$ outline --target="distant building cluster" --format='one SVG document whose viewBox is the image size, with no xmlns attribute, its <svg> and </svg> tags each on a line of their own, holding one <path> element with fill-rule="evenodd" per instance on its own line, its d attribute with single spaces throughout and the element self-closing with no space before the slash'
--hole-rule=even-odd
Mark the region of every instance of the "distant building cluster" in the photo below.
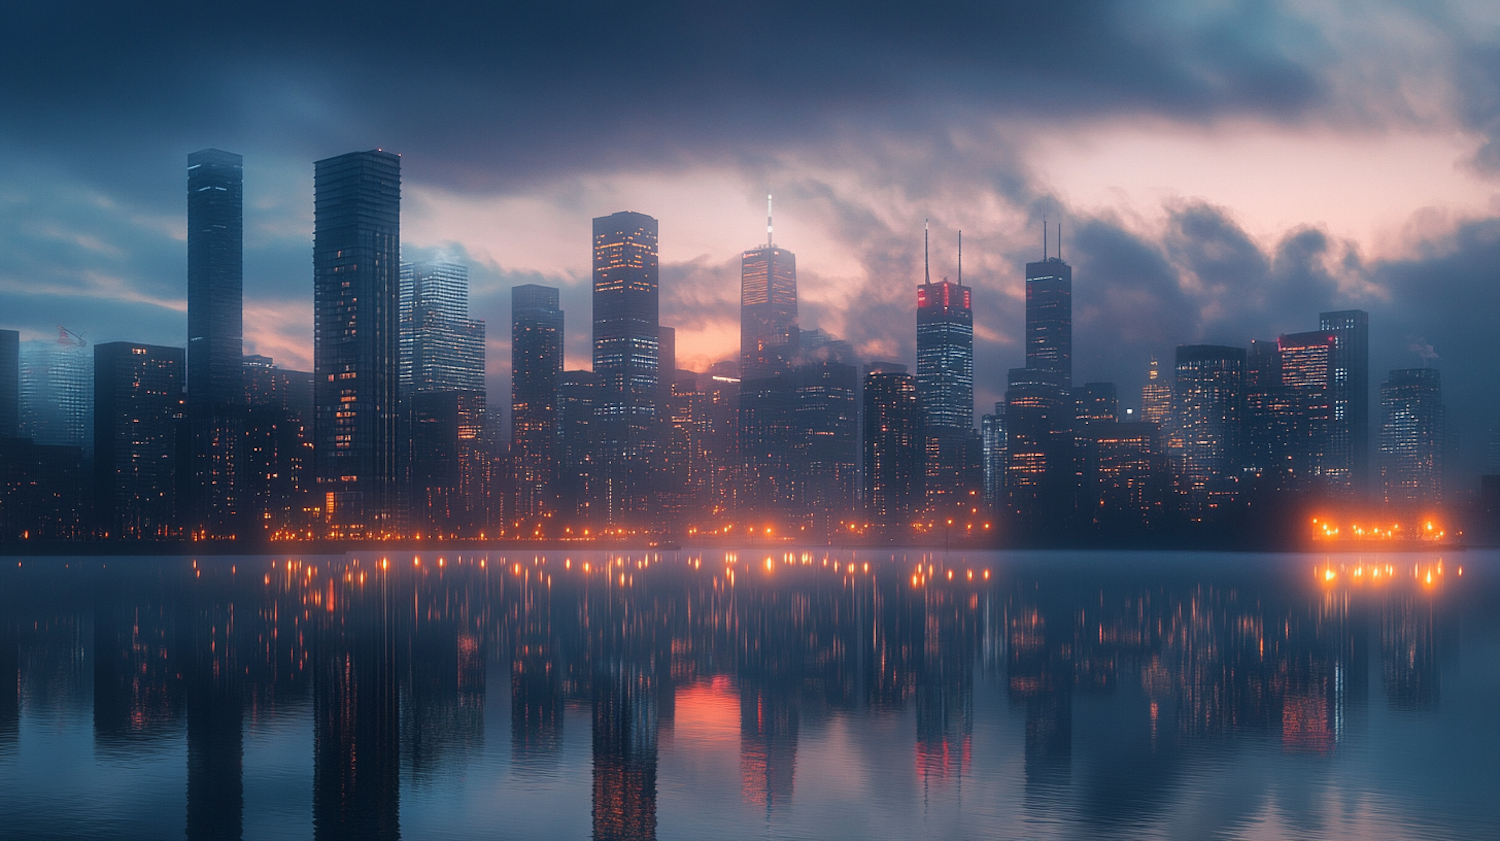
<svg viewBox="0 0 1500 841">
<path fill-rule="evenodd" d="M 1179 345 L 1169 368 L 1152 359 L 1138 408 L 1123 406 L 1114 383 L 1073 383 L 1072 268 L 1056 250 L 1025 266 L 1025 366 L 1008 370 L 1003 399 L 974 425 L 974 290 L 963 282 L 961 234 L 957 281 L 923 276 L 915 291 L 916 372 L 901 363 L 859 358 L 850 343 L 799 323 L 796 255 L 774 241 L 768 210 L 767 243 L 742 252 L 740 352 L 700 373 L 677 367 L 674 328 L 660 323 L 657 219 L 626 211 L 593 219 L 592 369 L 564 370 L 564 318 L 558 289 L 528 283 L 512 289 L 510 436 L 485 389 L 485 322 L 469 317 L 467 267 L 447 261 L 400 262 L 400 156 L 379 150 L 346 154 L 315 163 L 314 371 L 297 373 L 243 352 L 243 165 L 241 156 L 209 148 L 187 158 L 188 334 L 185 349 L 118 341 L 94 346 L 62 327 L 55 341 L 20 342 L 15 331 L 0 331 L 0 532 L 7 539 L 603 538 L 608 537 L 932 541 L 1159 534 L 1235 521 L 1289 499 L 1318 499 L 1412 514 L 1441 501 L 1444 414 L 1437 369 L 1392 370 L 1380 388 L 1376 441 L 1371 440 L 1368 315 L 1358 310 L 1321 313 L 1317 329 L 1239 346 Z"/>
</svg>

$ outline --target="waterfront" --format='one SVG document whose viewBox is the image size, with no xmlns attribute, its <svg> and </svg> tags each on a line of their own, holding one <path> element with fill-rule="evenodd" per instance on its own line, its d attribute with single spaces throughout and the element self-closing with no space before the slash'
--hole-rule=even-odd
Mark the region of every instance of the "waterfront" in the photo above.
<svg viewBox="0 0 1500 841">
<path fill-rule="evenodd" d="M 739 551 L 358 554 L 315 557 L 11 559 L 0 571 L 0 668 L 17 674 L 16 692 L 0 691 L 0 824 L 17 837 L 800 838 L 1474 838 L 1500 833 L 1497 706 L 1500 702 L 1500 553 L 1286 555 L 1119 553 L 893 553 L 759 548 Z"/>
</svg>

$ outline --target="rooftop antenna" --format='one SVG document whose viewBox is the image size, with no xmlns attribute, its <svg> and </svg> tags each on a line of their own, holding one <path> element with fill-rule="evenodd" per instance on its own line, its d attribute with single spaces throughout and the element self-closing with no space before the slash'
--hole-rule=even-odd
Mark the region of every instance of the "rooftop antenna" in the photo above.
<svg viewBox="0 0 1500 841">
<path fill-rule="evenodd" d="M 1048 236 L 1047 221 L 1044 213 L 1043 222 L 1044 244 L 1044 262 L 1050 254 L 1048 243 Z"/>
<path fill-rule="evenodd" d="M 768 247 L 773 245 L 772 228 L 772 196 L 768 191 L 767 204 L 767 243 Z"/>
<path fill-rule="evenodd" d="M 962 288 L 962 231 L 958 230 L 958 285 Z"/>
<path fill-rule="evenodd" d="M 1060 221 L 1057 225 L 1058 234 L 1057 236 L 1058 246 L 1057 244 L 1058 252 L 1058 260 L 1061 261 L 1062 249 L 1062 226 Z"/>
<path fill-rule="evenodd" d="M 930 268 L 928 243 L 929 239 L 928 232 L 928 220 L 924 219 L 924 267 L 925 283 L 930 285 Z"/>
</svg>

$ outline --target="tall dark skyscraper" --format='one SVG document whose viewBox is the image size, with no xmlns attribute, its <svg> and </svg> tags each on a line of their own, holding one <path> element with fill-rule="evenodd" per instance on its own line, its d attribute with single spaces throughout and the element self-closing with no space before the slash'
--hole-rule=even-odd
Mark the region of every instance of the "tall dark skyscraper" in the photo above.
<svg viewBox="0 0 1500 841">
<path fill-rule="evenodd" d="M 887 370 L 868 373 L 864 379 L 863 412 L 864 440 L 863 504 L 871 521 L 887 529 L 892 537 L 899 538 L 910 534 L 913 517 L 921 508 L 924 490 L 922 455 L 923 426 L 915 379 L 911 374 Z"/>
<path fill-rule="evenodd" d="M 745 251 L 742 256 L 741 340 L 741 379 L 758 379 L 784 372 L 790 368 L 797 354 L 800 335 L 798 324 L 796 266 L 795 253 L 774 246 L 768 208 L 767 244 L 763 247 Z"/>
<path fill-rule="evenodd" d="M 660 437 L 658 221 L 654 217 L 627 211 L 593 219 L 593 366 L 601 381 L 595 408 L 601 510 L 595 512 L 608 525 L 646 526 L 651 516 L 651 477 Z"/>
<path fill-rule="evenodd" d="M 1332 333 L 1337 339 L 1331 364 L 1331 425 L 1329 463 L 1334 469 L 1346 471 L 1348 487 L 1355 495 L 1364 495 L 1370 490 L 1370 445 L 1369 318 L 1366 312 L 1357 310 L 1320 313 L 1318 330 Z"/>
<path fill-rule="evenodd" d="M 1441 378 L 1438 369 L 1393 369 L 1381 387 L 1380 471 L 1381 490 L 1385 504 L 1399 508 L 1436 504 L 1442 497 L 1442 453 L 1445 430 L 1445 411 L 1442 401 Z"/>
<path fill-rule="evenodd" d="M 188 155 L 188 345 L 187 352 L 189 403 L 226 405 L 243 404 L 242 367 L 243 345 L 243 168 L 241 155 L 207 148 Z"/>
<path fill-rule="evenodd" d="M 1295 407 L 1300 427 L 1291 450 L 1293 468 L 1299 485 L 1307 489 L 1347 491 L 1350 478 L 1346 447 L 1341 458 L 1337 453 L 1338 447 L 1335 443 L 1339 427 L 1334 421 L 1332 404 L 1337 346 L 1337 335 L 1326 330 L 1282 335 L 1279 339 L 1276 366 L 1280 373 L 1281 384 Z"/>
<path fill-rule="evenodd" d="M 333 527 L 339 534 L 373 534 L 394 529 L 397 502 L 398 384 L 400 157 L 395 154 L 378 150 L 350 153 L 315 163 L 314 301 L 315 433 L 318 489 Z"/>
<path fill-rule="evenodd" d="M 1026 368 L 1055 371 L 1059 376 L 1058 385 L 1065 390 L 1072 389 L 1072 307 L 1071 303 L 1072 267 L 1061 260 L 1060 249 L 1057 257 L 1045 256 L 1043 261 L 1026 263 Z"/>
<path fill-rule="evenodd" d="M 178 439 L 183 410 L 183 353 L 182 349 L 115 341 L 94 347 L 94 416 L 96 516 L 100 532 L 110 537 L 159 538 L 175 536 L 178 530 L 176 486 Z"/>
<path fill-rule="evenodd" d="M 512 288 L 512 449 L 517 473 L 518 513 L 527 517 L 535 517 L 554 507 L 549 495 L 556 469 L 557 421 L 557 390 L 564 363 L 564 314 L 560 307 L 560 290 L 528 283 Z"/>
<path fill-rule="evenodd" d="M 19 356 L 19 332 L 11 330 L 0 330 L 0 437 L 8 437 L 17 435 L 19 426 L 20 367 Z"/>
<path fill-rule="evenodd" d="M 185 524 L 196 533 L 226 537 L 243 529 L 242 493 L 245 428 L 242 350 L 243 320 L 243 167 L 240 155 L 208 148 L 189 155 L 187 208 L 188 246 L 188 326 L 187 365 L 189 462 L 181 467 L 186 473 L 188 496 L 184 504 Z"/>
</svg>

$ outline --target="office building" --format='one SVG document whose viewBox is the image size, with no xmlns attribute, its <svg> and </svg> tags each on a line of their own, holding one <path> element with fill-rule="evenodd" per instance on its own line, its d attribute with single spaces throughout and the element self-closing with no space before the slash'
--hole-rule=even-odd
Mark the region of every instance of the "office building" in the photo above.
<svg viewBox="0 0 1500 841">
<path fill-rule="evenodd" d="M 659 375 L 659 303 L 658 220 L 636 212 L 621 212 L 593 219 L 593 369 L 600 379 L 595 405 L 596 465 L 600 507 L 595 514 L 608 526 L 648 527 L 652 518 L 653 471 L 662 434 Z"/>
<path fill-rule="evenodd" d="M 469 318 L 468 269 L 464 265 L 441 260 L 401 264 L 400 283 L 399 386 L 401 395 L 447 391 L 485 391 L 485 322 Z"/>
<path fill-rule="evenodd" d="M 1026 263 L 1026 367 L 1056 372 L 1058 385 L 1066 391 L 1072 389 L 1072 268 L 1060 258 L 1060 248 L 1058 256 L 1044 256 L 1043 261 Z"/>
<path fill-rule="evenodd" d="M 1148 381 L 1142 386 L 1141 413 L 1143 421 L 1163 426 L 1168 422 L 1172 404 L 1172 395 L 1170 382 L 1161 376 L 1158 361 L 1153 357 L 1150 361 L 1148 371 Z"/>
<path fill-rule="evenodd" d="M 1360 309 L 1320 313 L 1319 330 L 1334 334 L 1336 342 L 1332 353 L 1330 383 L 1330 447 L 1327 457 L 1329 477 L 1344 482 L 1348 491 L 1358 496 L 1368 493 L 1370 485 L 1369 346 L 1369 315 Z"/>
<path fill-rule="evenodd" d="M 485 395 L 483 391 L 463 390 L 418 392 L 410 397 L 412 528 L 427 537 L 476 536 L 485 525 L 486 494 L 483 469 L 486 454 L 481 442 L 485 413 Z"/>
<path fill-rule="evenodd" d="M 559 378 L 557 390 L 557 467 L 553 480 L 558 514 L 563 526 L 578 532 L 599 525 L 599 467 L 597 459 L 596 411 L 603 380 L 593 371 L 565 371 Z"/>
<path fill-rule="evenodd" d="M 1383 501 L 1388 506 L 1409 510 L 1440 503 L 1443 492 L 1443 447 L 1445 432 L 1445 409 L 1443 405 L 1440 372 L 1435 369 L 1393 369 L 1381 387 L 1381 417 L 1379 474 Z"/>
<path fill-rule="evenodd" d="M 19 335 L 18 331 L 8 330 L 0 330 L 0 437 L 15 437 L 19 431 L 20 383 Z"/>
<path fill-rule="evenodd" d="M 93 354 L 87 342 L 73 332 L 61 327 L 55 341 L 27 341 L 20 346 L 19 407 L 20 435 L 40 445 L 75 446 L 82 448 L 86 458 L 92 451 L 93 417 Z"/>
<path fill-rule="evenodd" d="M 924 492 L 922 415 L 914 377 L 904 372 L 873 370 L 864 378 L 863 399 L 863 499 L 866 516 L 895 540 L 909 536 L 914 518 L 923 506 Z"/>
<path fill-rule="evenodd" d="M 337 535 L 373 535 L 397 531 L 399 411 L 398 378 L 400 206 L 400 158 L 396 154 L 378 150 L 350 153 L 315 163 L 314 302 L 314 339 L 316 478 L 331 532 Z"/>
<path fill-rule="evenodd" d="M 243 171 L 242 156 L 212 148 L 189 154 L 187 191 L 188 311 L 187 383 L 189 404 L 237 405 L 243 402 L 242 372 L 243 304 Z"/>
<path fill-rule="evenodd" d="M 1338 335 L 1327 331 L 1313 331 L 1280 336 L 1276 356 L 1282 387 L 1289 389 L 1299 425 L 1291 451 L 1293 470 L 1300 488 L 1312 491 L 1347 491 L 1350 481 L 1348 458 L 1338 458 L 1335 441 L 1337 425 L 1333 416 L 1334 370 Z"/>
<path fill-rule="evenodd" d="M 916 384 L 925 422 L 924 454 L 926 505 L 934 511 L 973 507 L 982 489 L 981 441 L 973 427 L 973 329 L 972 290 L 962 285 L 960 243 L 958 283 L 950 282 L 945 278 L 933 284 L 926 263 L 924 230 L 924 282 L 917 288 L 916 331 Z"/>
<path fill-rule="evenodd" d="M 744 379 L 760 379 L 790 370 L 798 354 L 800 333 L 798 325 L 796 254 L 773 245 L 768 217 L 767 242 L 765 246 L 745 251 L 742 256 L 740 376 Z"/>
<path fill-rule="evenodd" d="M 804 523 L 813 537 L 823 537 L 837 530 L 840 524 L 853 519 L 858 492 L 857 474 L 858 452 L 857 369 L 852 360 L 829 354 L 825 359 L 804 362 L 795 369 L 796 388 L 794 409 L 795 465 L 792 499 L 805 518 Z"/>
<path fill-rule="evenodd" d="M 1176 376 L 1173 413 L 1175 434 L 1183 441 L 1177 469 L 1183 483 L 1190 519 L 1205 519 L 1217 508 L 1230 501 L 1237 489 L 1238 472 L 1242 459 L 1242 433 L 1246 355 L 1244 349 L 1212 345 L 1182 345 L 1176 349 Z"/>
<path fill-rule="evenodd" d="M 114 538 L 168 538 L 178 536 L 176 473 L 183 413 L 184 353 L 182 349 L 114 341 L 94 347 L 95 467 L 96 523 L 100 536 Z"/>
<path fill-rule="evenodd" d="M 550 497 L 553 476 L 556 472 L 557 414 L 557 390 L 564 363 L 564 314 L 560 307 L 560 291 L 554 288 L 528 284 L 512 288 L 512 451 L 517 471 L 518 513 L 526 518 L 539 516 L 554 507 Z"/>
<path fill-rule="evenodd" d="M 1009 370 L 1003 421 L 1006 439 L 1005 494 L 1007 511 L 1013 516 L 1016 531 L 1024 535 L 1050 533 L 1065 524 L 1073 514 L 1073 493 L 1074 463 L 1072 424 L 1075 407 L 1069 390 L 1062 386 L 1062 374 L 1054 368 L 1025 367 Z"/>
<path fill-rule="evenodd" d="M 981 440 L 983 464 L 984 490 L 983 496 L 985 504 L 992 510 L 996 510 L 1004 501 L 1006 458 L 1006 439 L 1004 422 L 1005 406 L 1004 402 L 996 402 L 993 414 L 983 415 L 981 421 Z"/>
</svg>

